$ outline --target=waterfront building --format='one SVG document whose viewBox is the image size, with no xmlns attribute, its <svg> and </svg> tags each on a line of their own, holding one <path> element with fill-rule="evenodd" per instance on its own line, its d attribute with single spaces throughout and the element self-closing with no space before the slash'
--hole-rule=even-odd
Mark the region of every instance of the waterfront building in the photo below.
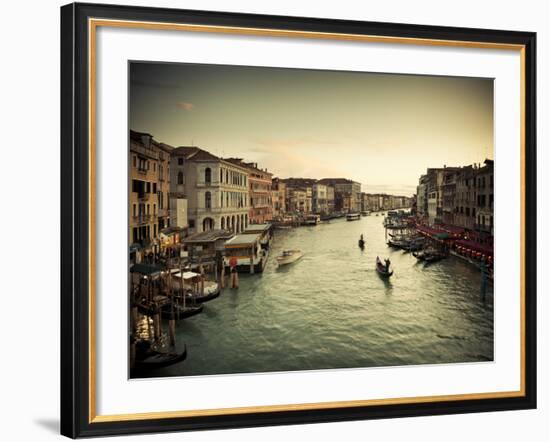
<svg viewBox="0 0 550 442">
<path fill-rule="evenodd" d="M 315 183 L 312 187 L 312 192 L 313 196 L 312 201 L 312 209 L 313 213 L 320 214 L 325 214 L 329 213 L 328 207 L 327 192 L 327 186 L 323 184 Z"/>
<path fill-rule="evenodd" d="M 130 152 L 129 158 L 130 162 L 129 223 L 129 244 L 146 248 L 158 245 L 160 231 L 170 226 L 169 198 L 170 180 L 169 168 L 170 154 L 173 148 L 166 144 L 157 142 L 151 134 L 131 130 L 129 146 Z"/>
<path fill-rule="evenodd" d="M 476 230 L 488 234 L 493 235 L 494 220 L 493 219 L 494 187 L 494 164 L 493 160 L 486 159 L 483 166 L 476 170 L 476 186 L 477 198 L 476 196 L 477 207 Z"/>
<path fill-rule="evenodd" d="M 309 213 L 308 209 L 311 205 L 310 199 L 308 202 L 307 190 L 298 188 L 291 187 L 288 188 L 286 193 L 287 197 L 286 205 L 289 212 L 299 212 L 304 214 Z"/>
<path fill-rule="evenodd" d="M 323 178 L 317 183 L 333 186 L 335 194 L 335 210 L 343 212 L 357 212 L 361 211 L 361 183 L 344 178 Z"/>
<path fill-rule="evenodd" d="M 470 230 L 475 229 L 476 213 L 477 205 L 475 188 L 474 184 L 475 180 L 475 172 L 474 167 L 470 165 L 460 169 L 456 179 L 456 192 L 455 203 L 456 207 L 454 221 L 454 225 Z"/>
<path fill-rule="evenodd" d="M 287 178 L 282 180 L 286 186 L 286 203 L 288 211 L 298 211 L 306 214 L 312 212 L 313 204 L 313 187 L 317 182 L 317 180 L 309 178 Z"/>
<path fill-rule="evenodd" d="M 249 170 L 248 171 L 249 193 L 249 223 L 261 224 L 273 219 L 272 184 L 272 174 L 265 169 L 259 169 L 257 163 L 251 163 L 245 162 L 241 159 L 237 158 L 230 158 L 226 160 Z"/>
<path fill-rule="evenodd" d="M 248 168 L 223 159 L 195 146 L 182 146 L 172 150 L 171 161 L 171 197 L 177 199 L 186 198 L 189 230 L 190 233 L 202 232 L 217 229 L 224 229 L 239 233 L 249 224 L 249 215 Z"/>
<path fill-rule="evenodd" d="M 272 210 L 274 218 L 283 216 L 287 212 L 286 205 L 286 183 L 278 178 L 274 178 L 272 181 L 272 188 L 271 186 L 272 194 L 272 202 L 273 208 Z"/>
<path fill-rule="evenodd" d="M 428 222 L 430 225 L 442 223 L 442 186 L 444 175 L 443 169 L 430 168 L 427 172 L 428 179 L 427 182 L 427 208 Z"/>
<path fill-rule="evenodd" d="M 335 210 L 335 191 L 333 186 L 329 185 L 325 185 L 327 190 L 327 212 L 328 214 L 332 214 Z"/>
<path fill-rule="evenodd" d="M 428 175 L 426 174 L 421 176 L 419 180 L 419 184 L 417 187 L 417 205 L 416 203 L 417 214 L 419 218 L 423 219 L 428 217 Z"/>
<path fill-rule="evenodd" d="M 442 199 L 442 223 L 450 225 L 455 225 L 456 201 L 456 188 L 457 178 L 460 173 L 460 168 L 452 167 L 454 168 L 445 168 L 443 175 L 443 182 L 441 187 Z"/>
</svg>

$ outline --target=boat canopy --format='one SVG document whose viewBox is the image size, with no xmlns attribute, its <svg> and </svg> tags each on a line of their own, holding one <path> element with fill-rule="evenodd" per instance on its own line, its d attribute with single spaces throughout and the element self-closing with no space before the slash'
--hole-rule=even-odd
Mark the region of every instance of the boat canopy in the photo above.
<svg viewBox="0 0 550 442">
<path fill-rule="evenodd" d="M 183 272 L 183 276 L 179 271 L 175 273 L 173 273 L 173 276 L 177 279 L 182 278 L 182 275 L 184 280 L 192 279 L 201 276 L 201 274 L 195 272 L 187 271 Z"/>
<path fill-rule="evenodd" d="M 243 233 L 236 236 L 226 241 L 225 246 L 227 248 L 238 248 L 251 247 L 257 244 L 260 239 L 261 234 L 255 233 Z"/>
<path fill-rule="evenodd" d="M 245 234 L 262 233 L 269 231 L 271 227 L 271 223 L 265 223 L 261 224 L 249 224 L 247 228 L 245 229 L 243 233 Z"/>
</svg>

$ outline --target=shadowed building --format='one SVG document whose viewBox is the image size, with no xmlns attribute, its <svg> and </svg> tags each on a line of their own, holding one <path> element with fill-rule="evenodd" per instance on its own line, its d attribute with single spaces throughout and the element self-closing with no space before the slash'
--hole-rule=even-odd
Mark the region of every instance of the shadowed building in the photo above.
<svg viewBox="0 0 550 442">
<path fill-rule="evenodd" d="M 129 243 L 147 247 L 156 245 L 160 231 L 170 226 L 169 200 L 168 195 L 170 185 L 169 164 L 170 154 L 173 148 L 166 144 L 157 142 L 150 134 L 131 130 L 129 147 L 130 151 L 129 159 L 130 163 L 129 216 Z"/>
</svg>

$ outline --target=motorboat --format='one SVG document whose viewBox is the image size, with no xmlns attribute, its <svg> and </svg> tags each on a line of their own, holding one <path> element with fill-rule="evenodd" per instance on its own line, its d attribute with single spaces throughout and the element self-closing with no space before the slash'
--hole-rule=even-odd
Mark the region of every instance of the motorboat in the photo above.
<svg viewBox="0 0 550 442">
<path fill-rule="evenodd" d="M 346 219 L 347 221 L 351 221 L 360 220 L 361 216 L 361 214 L 357 212 L 353 213 L 349 213 L 346 215 Z"/>
<path fill-rule="evenodd" d="M 303 253 L 299 250 L 284 250 L 281 255 L 277 256 L 276 259 L 279 266 L 293 263 L 299 259 L 303 256 Z"/>
</svg>

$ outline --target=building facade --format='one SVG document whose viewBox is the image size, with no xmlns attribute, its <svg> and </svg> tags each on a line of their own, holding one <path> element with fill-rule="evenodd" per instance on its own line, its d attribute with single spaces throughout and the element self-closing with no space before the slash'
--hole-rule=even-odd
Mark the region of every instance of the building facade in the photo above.
<svg viewBox="0 0 550 442">
<path fill-rule="evenodd" d="M 170 174 L 169 170 L 171 146 L 156 141 L 150 134 L 130 130 L 129 151 L 130 168 L 129 177 L 130 181 L 129 196 L 129 243 L 144 246 L 154 245 L 157 241 L 161 230 L 170 226 L 170 208 L 169 204 Z"/>
<path fill-rule="evenodd" d="M 329 214 L 328 203 L 327 186 L 319 183 L 315 183 L 312 187 L 312 209 L 313 213 L 320 214 Z"/>
<path fill-rule="evenodd" d="M 187 201 L 187 208 L 189 232 L 194 233 L 218 229 L 230 230 L 237 233 L 242 231 L 249 225 L 249 216 L 248 169 L 244 167 L 225 160 L 197 147 L 184 146 L 173 149 L 171 159 L 171 173 L 175 180 L 171 180 L 171 194 L 175 200 L 184 196 Z"/>
<path fill-rule="evenodd" d="M 259 169 L 257 163 L 247 163 L 239 159 L 232 158 L 227 160 L 248 170 L 249 194 L 249 217 L 250 223 L 261 224 L 273 220 L 272 182 L 272 174 L 265 170 Z"/>
<path fill-rule="evenodd" d="M 287 211 L 286 206 L 286 185 L 283 181 L 278 178 L 274 178 L 272 181 L 272 200 L 273 208 L 272 210 L 274 218 L 280 217 L 284 215 Z"/>
<path fill-rule="evenodd" d="M 493 235 L 494 227 L 493 209 L 494 203 L 494 164 L 493 160 L 485 160 L 484 165 L 477 170 L 476 177 L 476 187 L 477 195 L 476 197 L 477 207 L 476 230 Z"/>
<path fill-rule="evenodd" d="M 322 184 L 334 187 L 335 199 L 335 211 L 344 212 L 361 212 L 361 183 L 344 178 L 324 178 L 318 181 L 321 185 Z"/>
</svg>

